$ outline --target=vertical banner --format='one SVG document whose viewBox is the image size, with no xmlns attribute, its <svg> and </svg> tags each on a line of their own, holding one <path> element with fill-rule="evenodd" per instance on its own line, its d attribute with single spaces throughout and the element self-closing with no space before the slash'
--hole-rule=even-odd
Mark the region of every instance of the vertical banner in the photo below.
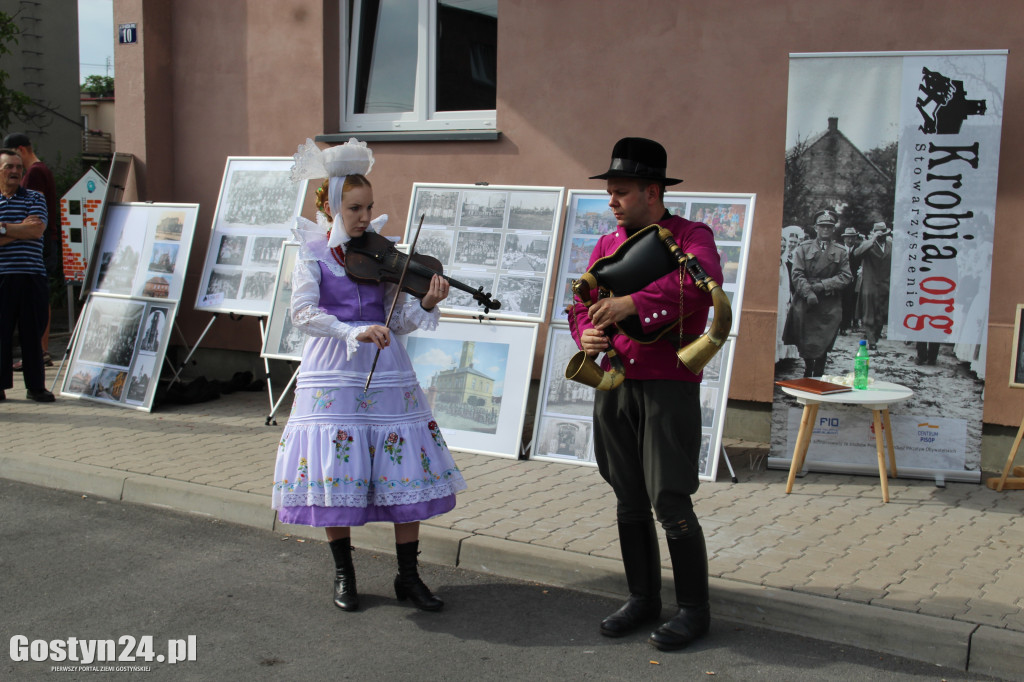
<svg viewBox="0 0 1024 682">
<path fill-rule="evenodd" d="M 900 124 L 901 133 L 896 182 L 895 222 L 902 228 L 893 234 L 893 278 L 898 284 L 890 293 L 889 338 L 917 342 L 986 345 L 987 318 L 1006 59 L 1005 55 L 910 56 L 903 58 Z"/>
<path fill-rule="evenodd" d="M 862 338 L 870 347 L 872 377 L 905 385 L 915 391 L 912 399 L 891 407 L 897 462 L 901 475 L 968 481 L 979 481 L 987 319 L 1006 58 L 1006 51 L 971 52 L 791 54 L 787 125 L 784 221 L 781 227 L 779 315 L 776 344 L 776 380 L 810 376 L 844 376 L 853 371 L 853 356 Z M 867 409 L 828 405 L 820 409 L 806 464 L 812 470 L 877 474 L 873 426 Z M 771 467 L 788 467 L 799 422 L 800 405 L 777 389 L 773 403 Z"/>
</svg>

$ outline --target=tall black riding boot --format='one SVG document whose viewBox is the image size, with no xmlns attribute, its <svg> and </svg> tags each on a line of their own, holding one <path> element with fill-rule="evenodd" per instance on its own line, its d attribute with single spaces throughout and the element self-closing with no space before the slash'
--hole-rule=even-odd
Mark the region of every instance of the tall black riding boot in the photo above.
<svg viewBox="0 0 1024 682">
<path fill-rule="evenodd" d="M 659 650 L 668 651 L 680 649 L 707 633 L 709 629 L 710 619 L 707 552 L 703 533 L 699 532 L 690 535 L 667 539 L 672 562 L 676 596 L 679 610 L 675 616 L 652 633 L 648 641 Z"/>
<path fill-rule="evenodd" d="M 643 523 L 618 523 L 619 541 L 630 597 L 622 607 L 602 621 L 600 625 L 601 634 L 611 637 L 620 637 L 634 631 L 645 623 L 656 620 L 661 614 L 660 590 L 661 586 L 660 560 L 657 536 L 653 520 Z"/>
<path fill-rule="evenodd" d="M 351 538 L 342 538 L 328 543 L 335 561 L 334 604 L 345 611 L 354 611 L 359 609 L 359 598 L 357 590 L 355 573 L 351 555 Z"/>
<path fill-rule="evenodd" d="M 423 583 L 418 574 L 417 560 L 418 550 L 418 541 L 396 544 L 396 551 L 399 570 L 394 582 L 396 596 L 399 601 L 403 601 L 407 598 L 411 600 L 415 606 L 422 610 L 429 611 L 438 611 L 443 608 L 444 602 L 432 594 L 428 587 Z"/>
<path fill-rule="evenodd" d="M 827 354 L 824 354 L 815 360 L 813 371 L 813 377 L 819 377 L 824 375 L 827 361 Z"/>
</svg>

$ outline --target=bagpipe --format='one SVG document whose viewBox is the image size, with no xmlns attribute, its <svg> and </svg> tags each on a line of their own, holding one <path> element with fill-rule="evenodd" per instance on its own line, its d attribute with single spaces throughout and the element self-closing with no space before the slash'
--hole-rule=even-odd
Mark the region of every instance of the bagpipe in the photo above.
<svg viewBox="0 0 1024 682">
<path fill-rule="evenodd" d="M 587 272 L 572 283 L 572 291 L 587 308 L 603 297 L 628 295 L 636 292 L 678 268 L 680 272 L 680 315 L 676 320 L 652 331 L 644 331 L 638 316 L 632 315 L 614 324 L 617 331 L 642 344 L 650 344 L 664 337 L 675 328 L 678 332 L 676 356 L 691 373 L 698 374 L 721 348 L 727 339 L 732 325 L 731 303 L 721 286 L 710 277 L 693 254 L 684 253 L 669 230 L 655 223 L 636 232 L 618 247 L 615 252 L 596 261 Z M 605 371 L 581 350 L 570 359 L 565 371 L 565 377 L 600 390 L 611 390 L 619 386 L 625 378 L 624 365 L 611 344 L 605 353 L 613 369 Z M 711 294 L 714 311 L 711 327 L 706 333 L 688 343 L 682 332 L 682 320 L 687 316 L 682 309 L 682 292 L 683 270 L 689 274 L 698 288 Z M 606 333 L 610 338 L 614 332 L 609 328 Z"/>
</svg>

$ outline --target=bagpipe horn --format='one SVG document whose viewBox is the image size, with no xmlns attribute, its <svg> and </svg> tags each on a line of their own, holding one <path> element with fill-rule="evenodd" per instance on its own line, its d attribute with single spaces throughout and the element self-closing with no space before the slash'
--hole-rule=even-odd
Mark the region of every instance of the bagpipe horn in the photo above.
<svg viewBox="0 0 1024 682">
<path fill-rule="evenodd" d="M 609 371 L 604 370 L 592 359 L 588 357 L 585 352 L 580 350 L 570 360 L 565 371 L 565 378 L 593 387 L 598 390 L 609 391 L 619 386 L 625 379 L 625 373 L 615 368 L 615 364 L 613 361 L 613 369 Z"/>
<path fill-rule="evenodd" d="M 677 351 L 676 355 L 686 368 L 694 374 L 699 374 L 713 357 L 720 351 L 728 337 L 731 328 L 732 318 L 731 305 L 722 288 L 710 280 L 715 285 L 711 292 L 714 308 L 714 316 L 711 327 L 706 333 Z"/>
</svg>

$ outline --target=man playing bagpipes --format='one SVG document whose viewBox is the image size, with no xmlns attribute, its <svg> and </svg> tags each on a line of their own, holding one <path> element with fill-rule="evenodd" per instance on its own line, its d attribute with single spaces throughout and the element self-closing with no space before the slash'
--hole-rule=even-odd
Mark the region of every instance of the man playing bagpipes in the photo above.
<svg viewBox="0 0 1024 682">
<path fill-rule="evenodd" d="M 630 597 L 622 607 L 600 623 L 602 635 L 621 637 L 661 618 L 659 547 L 652 512 L 665 530 L 672 563 L 678 612 L 650 635 L 649 643 L 662 650 L 676 650 L 707 633 L 710 622 L 707 555 L 703 533 L 694 511 L 691 495 L 697 491 L 701 435 L 700 388 L 701 374 L 690 371 L 677 356 L 678 348 L 704 332 L 713 296 L 697 286 L 689 268 L 679 267 L 662 275 L 647 262 L 634 267 L 642 278 L 645 270 L 654 272 L 650 282 L 628 294 L 576 302 L 569 312 L 572 334 L 590 362 L 602 352 L 613 350 L 614 366 L 606 355 L 600 369 L 615 379 L 596 391 L 594 411 L 595 451 L 600 473 L 615 491 L 620 545 Z M 658 142 L 642 138 L 623 138 L 614 145 L 609 171 L 591 178 L 606 180 L 610 206 L 618 228 L 598 241 L 587 268 L 594 271 L 597 260 L 613 256 L 632 235 L 655 223 L 669 232 L 684 254 L 691 254 L 715 284 L 723 279 L 712 230 L 706 225 L 668 214 L 664 204 L 665 187 L 682 181 L 665 175 L 668 154 Z M 629 322 L 648 340 L 642 342 L 620 331 Z"/>
</svg>

